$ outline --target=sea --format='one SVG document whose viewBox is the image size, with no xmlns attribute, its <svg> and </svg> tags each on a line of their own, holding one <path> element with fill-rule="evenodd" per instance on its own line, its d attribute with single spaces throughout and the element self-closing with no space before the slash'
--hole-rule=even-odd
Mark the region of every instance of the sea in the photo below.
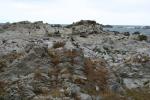
<svg viewBox="0 0 150 100">
<path fill-rule="evenodd" d="M 140 32 L 142 34 L 150 35 L 150 30 L 149 25 L 147 29 L 145 26 L 138 26 L 124 25 L 112 25 L 111 24 L 112 28 L 102 28 L 106 31 L 113 31 L 124 32 L 128 32 L 132 34 L 132 33 L 136 32 Z"/>
</svg>

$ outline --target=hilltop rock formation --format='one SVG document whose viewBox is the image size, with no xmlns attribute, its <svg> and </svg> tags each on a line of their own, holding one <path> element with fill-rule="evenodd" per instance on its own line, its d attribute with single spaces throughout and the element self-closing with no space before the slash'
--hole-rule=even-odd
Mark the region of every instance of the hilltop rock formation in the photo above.
<svg viewBox="0 0 150 100">
<path fill-rule="evenodd" d="M 72 34 L 79 34 L 83 37 L 86 37 L 87 35 L 94 34 L 98 34 L 103 32 L 103 30 L 102 25 L 101 25 L 97 23 L 95 22 L 97 21 L 86 20 L 82 20 L 78 22 L 77 22 L 67 26 L 67 27 L 72 28 Z"/>
</svg>

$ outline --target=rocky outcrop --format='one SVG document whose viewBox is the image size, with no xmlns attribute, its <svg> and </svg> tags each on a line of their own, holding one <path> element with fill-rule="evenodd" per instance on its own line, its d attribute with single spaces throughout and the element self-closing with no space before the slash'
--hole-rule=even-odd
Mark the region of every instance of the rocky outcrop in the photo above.
<svg viewBox="0 0 150 100">
<path fill-rule="evenodd" d="M 94 21 L 86 20 L 81 20 L 81 21 L 74 23 L 71 25 L 72 27 L 71 26 L 72 30 L 72 34 L 80 34 L 82 37 L 85 33 L 86 35 L 93 34 L 98 34 L 103 32 L 102 25 L 99 24 Z"/>
<path fill-rule="evenodd" d="M 85 38 L 90 35 L 97 34 L 99 34 L 104 33 L 103 28 L 101 24 L 96 23 L 96 21 L 88 20 L 83 20 L 76 22 L 70 25 L 68 25 L 65 27 L 71 29 L 72 32 L 70 33 L 73 35 L 80 35 L 81 37 L 85 37 Z"/>
<path fill-rule="evenodd" d="M 59 25 L 56 24 L 56 25 L 44 23 L 41 21 L 35 22 L 33 23 L 28 21 L 24 21 L 15 23 L 9 23 L 5 24 L 0 28 L 0 32 L 3 33 L 11 34 L 13 33 L 17 33 L 12 35 L 14 35 L 18 34 L 16 35 L 29 36 L 37 36 L 37 35 L 41 36 L 58 37 L 64 37 L 68 35 L 74 34 L 78 34 L 82 36 L 80 37 L 85 37 L 91 34 L 96 34 L 103 33 L 102 25 L 101 25 L 97 23 L 95 22 L 97 21 L 87 20 L 82 20 L 80 21 L 67 26 Z"/>
<path fill-rule="evenodd" d="M 28 44 L 24 47 L 25 51 L 20 54 L 16 53 L 13 54 L 13 55 L 7 54 L 2 57 L 3 62 L 0 62 L 0 67 L 1 71 L 0 76 L 0 83 L 1 85 L 5 85 L 5 88 L 4 87 L 0 87 L 1 89 L 6 89 L 0 93 L 1 98 L 3 96 L 6 100 L 9 99 L 17 100 L 24 99 L 40 100 L 41 99 L 58 99 L 65 98 L 72 99 L 76 98 L 84 100 L 92 100 L 92 98 L 96 98 L 100 97 L 97 94 L 104 91 L 105 89 L 110 88 L 112 84 L 108 84 L 109 80 L 109 70 L 107 69 L 107 65 L 105 61 L 102 59 L 92 59 L 84 57 L 84 55 L 81 49 L 74 47 L 73 49 L 71 48 L 67 48 L 65 47 L 67 46 L 54 43 L 52 47 L 48 49 L 48 45 L 44 43 L 32 43 Z M 9 57 L 11 61 L 7 61 L 9 60 Z M 98 75 L 97 77 L 94 75 Z M 55 46 L 58 45 L 60 46 Z"/>
<path fill-rule="evenodd" d="M 150 51 L 149 36 L 146 36 L 146 40 L 142 38 L 139 42 L 138 38 L 141 34 L 133 34 L 114 32 L 104 32 L 101 25 L 96 23 L 95 21 L 83 20 L 72 24 L 70 26 L 52 25 L 47 24 L 40 21 L 32 23 L 27 21 L 20 22 L 11 24 L 10 23 L 4 24 L 0 26 L 3 31 L 0 35 L 0 99 L 9 100 L 19 100 L 23 99 L 32 100 L 57 100 L 61 99 L 68 100 L 100 100 L 106 98 L 110 98 L 105 100 L 110 100 L 111 95 L 116 100 L 126 99 L 124 100 L 134 100 L 133 96 L 129 96 L 139 91 L 130 92 L 128 93 L 128 89 L 139 89 L 139 87 L 141 92 L 146 87 L 148 91 L 149 91 L 150 82 L 150 70 L 149 66 L 150 62 Z M 150 92 L 143 92 L 145 94 L 149 95 Z"/>
<path fill-rule="evenodd" d="M 71 34 L 71 30 L 63 27 L 63 26 L 61 27 L 57 25 L 54 28 L 54 25 L 49 25 L 51 24 L 43 23 L 42 21 L 32 22 L 34 23 L 27 21 L 23 21 L 21 22 L 11 23 L 7 23 L 1 26 L 0 28 L 0 32 L 3 33 L 11 34 L 15 32 L 17 34 L 12 34 L 14 35 L 18 34 L 24 36 L 38 36 L 36 35 L 43 36 L 57 36 L 57 37 L 62 35 L 65 34 Z"/>
<path fill-rule="evenodd" d="M 104 29 L 105 28 L 113 28 L 113 26 L 111 25 L 102 25 Z"/>
</svg>

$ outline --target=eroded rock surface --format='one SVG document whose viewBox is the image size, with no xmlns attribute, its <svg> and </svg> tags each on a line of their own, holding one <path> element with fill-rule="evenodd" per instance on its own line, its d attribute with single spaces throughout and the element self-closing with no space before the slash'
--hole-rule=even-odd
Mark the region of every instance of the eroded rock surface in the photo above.
<svg viewBox="0 0 150 100">
<path fill-rule="evenodd" d="M 102 26 L 94 21 L 87 20 L 83 20 L 67 26 L 59 25 L 51 25 L 44 23 L 41 21 L 32 23 L 27 21 L 9 24 L 11 23 L 8 23 L 0 26 L 0 99 L 9 100 L 19 100 L 23 99 L 32 100 L 96 100 L 101 100 L 107 95 L 111 95 L 110 91 L 119 94 L 119 97 L 122 97 L 120 93 L 125 93 L 127 87 L 128 89 L 137 88 L 149 88 L 150 84 L 150 47 L 149 36 L 146 38 L 140 37 L 143 41 L 139 40 L 139 34 L 126 34 L 111 32 L 107 32 L 103 31 Z M 132 100 L 130 97 L 126 100 Z"/>
</svg>

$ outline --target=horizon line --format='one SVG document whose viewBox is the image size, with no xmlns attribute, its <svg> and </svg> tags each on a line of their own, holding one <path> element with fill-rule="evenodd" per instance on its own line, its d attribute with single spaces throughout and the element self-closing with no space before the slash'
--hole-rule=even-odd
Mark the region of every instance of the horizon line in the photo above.
<svg viewBox="0 0 150 100">
<path fill-rule="evenodd" d="M 9 24 L 16 23 L 26 21 L 33 23 L 35 22 L 42 21 L 43 23 L 54 24 L 68 25 L 73 23 L 76 22 L 83 20 L 83 19 L 76 21 L 72 21 L 72 23 L 52 23 L 41 20 L 30 21 L 28 20 L 14 21 L 10 21 L 0 22 L 0 24 L 11 23 Z M 100 24 L 104 25 L 108 25 L 119 26 L 150 26 L 150 24 L 135 24 L 137 25 L 133 24 L 107 24 L 99 23 L 98 21 L 94 20 L 92 21 L 95 21 Z"/>
</svg>

